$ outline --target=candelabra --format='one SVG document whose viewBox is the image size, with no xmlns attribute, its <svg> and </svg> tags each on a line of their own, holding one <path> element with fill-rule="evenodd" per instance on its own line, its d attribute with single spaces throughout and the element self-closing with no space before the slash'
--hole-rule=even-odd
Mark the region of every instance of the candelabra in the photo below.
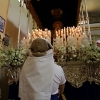
<svg viewBox="0 0 100 100">
<path fill-rule="evenodd" d="M 85 34 L 86 32 L 86 23 L 88 27 L 88 29 L 87 36 L 90 43 L 91 43 L 91 34 L 90 29 L 89 18 L 88 13 L 86 0 L 82 0 L 80 6 L 79 20 L 78 26 L 79 24 L 82 28 L 83 26 L 84 32 Z"/>
</svg>

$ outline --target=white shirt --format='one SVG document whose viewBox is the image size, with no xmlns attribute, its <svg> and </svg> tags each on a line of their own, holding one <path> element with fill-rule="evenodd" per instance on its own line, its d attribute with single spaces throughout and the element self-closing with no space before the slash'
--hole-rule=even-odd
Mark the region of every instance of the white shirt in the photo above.
<svg viewBox="0 0 100 100">
<path fill-rule="evenodd" d="M 54 75 L 53 80 L 52 91 L 52 95 L 55 94 L 59 93 L 58 92 L 59 85 L 61 85 L 65 83 L 66 81 L 63 70 L 61 67 L 61 66 L 55 64 L 54 69 Z"/>
</svg>

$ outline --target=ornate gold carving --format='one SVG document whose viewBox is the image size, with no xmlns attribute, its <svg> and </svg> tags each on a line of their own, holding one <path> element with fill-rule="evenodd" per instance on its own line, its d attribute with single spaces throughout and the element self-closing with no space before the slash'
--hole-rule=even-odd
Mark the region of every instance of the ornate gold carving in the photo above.
<svg viewBox="0 0 100 100">
<path fill-rule="evenodd" d="M 58 8 L 51 10 L 51 12 L 52 16 L 56 19 L 60 19 L 62 17 L 63 13 L 63 11 L 59 8 Z"/>
<path fill-rule="evenodd" d="M 63 67 L 67 81 L 71 83 L 71 85 L 78 88 L 82 86 L 82 85 L 87 79 L 87 68 L 85 67 L 87 67 L 83 62 L 79 61 L 75 62 L 71 62 L 67 63 L 66 67 Z"/>
<path fill-rule="evenodd" d="M 62 28 L 63 26 L 63 25 L 62 21 L 55 21 L 52 26 L 53 26 L 54 29 L 58 30 Z"/>
<path fill-rule="evenodd" d="M 97 66 L 89 66 L 90 72 L 88 81 L 89 79 L 90 82 L 94 81 L 96 83 L 94 84 L 100 85 L 100 66 L 95 67 Z"/>
<path fill-rule="evenodd" d="M 61 62 L 57 64 L 61 65 L 64 71 L 66 79 L 73 87 L 77 88 L 81 87 L 84 82 L 89 81 L 91 84 L 93 81 L 97 84 L 100 85 L 100 66 L 97 67 L 93 66 L 89 66 L 84 63 L 85 62 L 79 61 L 72 61 L 68 62 Z"/>
</svg>

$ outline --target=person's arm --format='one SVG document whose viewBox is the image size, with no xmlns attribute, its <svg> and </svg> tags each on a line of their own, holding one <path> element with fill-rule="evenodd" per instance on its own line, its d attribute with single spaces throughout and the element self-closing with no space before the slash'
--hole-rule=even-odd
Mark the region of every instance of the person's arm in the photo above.
<svg viewBox="0 0 100 100">
<path fill-rule="evenodd" d="M 59 85 L 59 94 L 63 94 L 65 86 L 65 84 L 61 84 L 63 85 Z"/>
</svg>

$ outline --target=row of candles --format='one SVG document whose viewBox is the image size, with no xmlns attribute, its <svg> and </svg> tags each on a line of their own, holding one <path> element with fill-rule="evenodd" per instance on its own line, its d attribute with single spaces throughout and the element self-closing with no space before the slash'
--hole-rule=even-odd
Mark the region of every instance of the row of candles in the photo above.
<svg viewBox="0 0 100 100">
<path fill-rule="evenodd" d="M 66 48 L 66 47 L 71 46 L 75 46 L 75 48 L 78 48 L 78 46 L 85 42 L 87 42 L 88 39 L 86 34 L 83 30 L 81 26 L 76 26 L 78 27 L 69 27 L 65 28 L 64 26 L 64 29 L 62 29 L 55 31 L 55 38 L 53 39 L 53 43 L 54 47 L 63 46 Z"/>
<path fill-rule="evenodd" d="M 50 43 L 51 41 L 51 31 L 47 29 L 44 30 L 44 31 L 41 29 L 37 30 L 37 29 L 33 30 L 32 31 L 32 40 L 36 39 L 37 38 L 42 38 L 47 39 Z"/>
<path fill-rule="evenodd" d="M 47 29 L 41 30 L 43 29 L 34 29 L 33 31 L 32 29 L 32 34 L 28 33 L 27 36 L 27 38 L 24 37 L 21 41 L 21 46 L 23 46 L 25 48 L 29 49 L 30 46 L 32 41 L 35 39 L 39 38 L 43 38 L 47 40 L 51 43 L 51 31 Z"/>
<path fill-rule="evenodd" d="M 75 46 L 76 49 L 77 47 L 78 49 L 79 45 L 83 44 L 83 43 L 88 41 L 87 35 L 86 34 L 83 30 L 82 27 L 78 26 L 79 27 L 69 27 L 65 28 L 65 27 L 62 29 L 55 31 L 55 37 L 53 39 L 53 44 L 54 48 L 61 46 L 64 46 L 66 48 L 69 46 Z M 51 44 L 51 31 L 47 29 L 43 30 L 39 29 L 34 29 L 33 31 L 32 29 L 32 34 L 28 33 L 27 37 L 25 40 L 25 36 L 22 41 L 25 45 L 26 43 L 26 47 L 29 48 L 31 41 L 32 41 L 37 38 L 42 38 L 47 39 Z"/>
</svg>

